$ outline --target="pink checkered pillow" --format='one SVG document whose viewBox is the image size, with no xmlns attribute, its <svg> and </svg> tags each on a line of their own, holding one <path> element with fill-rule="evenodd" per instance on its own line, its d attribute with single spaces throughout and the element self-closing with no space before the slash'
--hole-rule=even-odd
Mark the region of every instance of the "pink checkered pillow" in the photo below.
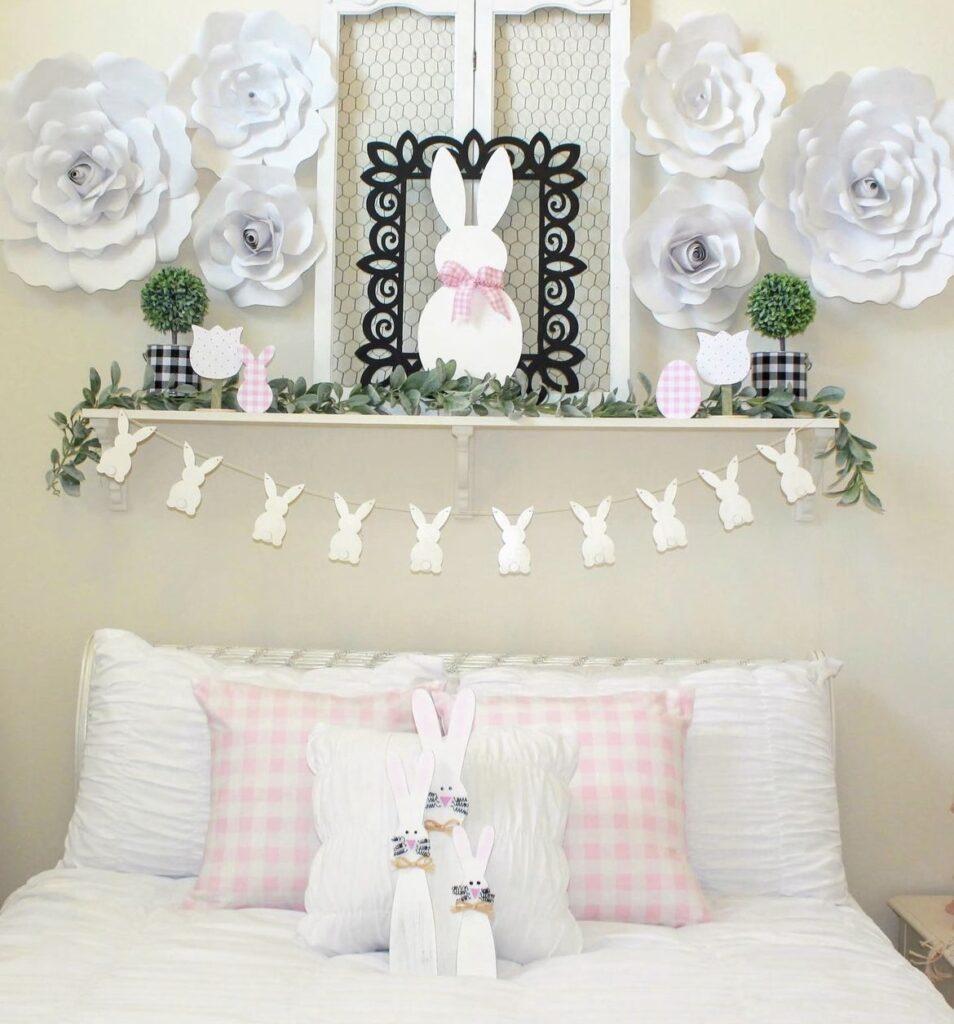
<svg viewBox="0 0 954 1024">
<path fill-rule="evenodd" d="M 311 797 L 314 778 L 305 760 L 309 733 L 320 722 L 387 731 L 413 730 L 410 692 L 390 691 L 356 698 L 203 679 L 192 687 L 208 718 L 211 738 L 211 805 L 206 845 L 199 875 L 185 907 L 265 907 L 303 910 L 310 865 L 318 847 L 314 826 Z"/>
<path fill-rule="evenodd" d="M 571 805 L 564 844 L 570 868 L 569 898 L 571 911 L 579 919 L 601 920 L 679 926 L 710 919 L 701 887 L 688 861 L 683 790 L 683 746 L 692 711 L 692 693 L 673 690 L 653 693 L 633 693 L 588 697 L 537 697 L 478 696 L 476 727 L 530 727 L 575 734 L 579 741 L 579 766 L 571 787 Z M 443 715 L 450 711 L 450 699 L 438 699 Z"/>
</svg>

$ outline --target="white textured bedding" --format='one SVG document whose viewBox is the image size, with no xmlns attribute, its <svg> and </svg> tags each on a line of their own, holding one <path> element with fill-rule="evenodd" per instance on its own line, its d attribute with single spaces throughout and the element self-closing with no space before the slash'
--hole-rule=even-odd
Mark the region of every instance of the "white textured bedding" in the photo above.
<svg viewBox="0 0 954 1024">
<path fill-rule="evenodd" d="M 273 910 L 182 911 L 178 906 L 192 882 L 80 869 L 60 869 L 40 874 L 11 896 L 0 916 L 0 1023 L 5 1024 L 265 1024 L 391 1024 L 398 1019 L 447 1020 L 460 1024 L 503 1024 L 507 1022 L 687 1024 L 950 1024 L 954 1016 L 925 978 L 900 958 L 877 927 L 855 907 L 797 898 L 736 898 L 715 901 L 715 922 L 676 930 L 636 925 L 584 924 L 584 953 L 522 967 L 501 964 L 502 980 L 391 978 L 385 954 L 327 959 L 300 946 L 295 934 L 299 913 Z"/>
</svg>

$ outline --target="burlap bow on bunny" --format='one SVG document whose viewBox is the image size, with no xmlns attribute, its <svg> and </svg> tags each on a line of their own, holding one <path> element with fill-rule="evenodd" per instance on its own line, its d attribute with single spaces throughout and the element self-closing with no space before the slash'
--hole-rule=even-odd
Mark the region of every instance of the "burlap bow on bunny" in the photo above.
<svg viewBox="0 0 954 1024">
<path fill-rule="evenodd" d="M 455 291 L 452 313 L 452 321 L 457 319 L 470 320 L 474 293 L 478 288 L 495 312 L 510 320 L 510 314 L 504 299 L 503 285 L 504 277 L 501 270 L 488 266 L 480 267 L 474 275 L 461 264 L 455 261 L 447 261 L 439 270 L 439 279 L 442 285 Z"/>
</svg>

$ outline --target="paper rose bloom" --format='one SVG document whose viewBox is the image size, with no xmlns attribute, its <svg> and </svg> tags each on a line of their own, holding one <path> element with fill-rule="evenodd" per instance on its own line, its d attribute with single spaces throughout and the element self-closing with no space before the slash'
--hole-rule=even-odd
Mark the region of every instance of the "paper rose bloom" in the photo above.
<svg viewBox="0 0 954 1024">
<path fill-rule="evenodd" d="M 871 301 L 911 308 L 942 291 L 954 272 L 954 182 L 951 153 L 954 142 L 954 103 L 938 104 L 930 81 L 907 71 L 867 69 L 852 78 L 842 73 L 811 89 L 777 121 L 766 155 L 760 186 L 764 199 L 755 216 L 772 249 L 796 275 L 809 276 L 819 294 L 859 302 Z"/>
<path fill-rule="evenodd" d="M 635 138 L 635 148 L 641 155 L 658 156 L 663 167 L 670 174 L 684 172 L 701 177 L 722 177 L 727 171 L 748 172 L 758 169 L 774 120 L 780 111 L 786 90 L 770 57 L 756 52 L 744 53 L 739 27 L 726 15 L 688 17 L 677 30 L 663 22 L 634 40 L 626 68 L 630 84 L 623 101 L 623 119 Z"/>
<path fill-rule="evenodd" d="M 167 102 L 165 76 L 138 61 L 106 54 L 91 62 L 75 56 L 42 61 L 11 83 L 0 119 L 0 234 L 7 266 L 29 284 L 63 290 L 78 286 L 88 292 L 118 289 L 132 280 L 144 278 L 158 262 L 174 261 L 189 230 L 198 195 L 184 116 Z"/>
<path fill-rule="evenodd" d="M 212 287 L 228 293 L 237 306 L 244 307 L 253 305 L 286 306 L 299 297 L 303 288 L 300 278 L 313 265 L 324 246 L 309 207 L 296 185 L 293 173 L 284 169 L 261 166 L 238 167 L 215 185 L 195 215 L 194 244 L 201 271 Z"/>
<path fill-rule="evenodd" d="M 743 190 L 733 182 L 692 178 L 681 174 L 671 179 L 641 216 L 634 221 L 623 243 L 635 294 L 661 324 L 669 327 L 719 330 L 728 323 L 758 271 L 760 259 L 756 241 L 754 221 Z"/>
<path fill-rule="evenodd" d="M 293 25 L 277 12 L 223 12 L 210 14 L 200 31 L 195 52 L 180 60 L 172 71 L 171 95 L 195 127 L 193 149 L 196 166 L 210 169 L 220 177 L 237 164 L 262 162 L 294 171 L 301 161 L 315 153 L 327 129 L 318 110 L 332 101 L 337 90 L 329 58 L 305 29 Z"/>
</svg>

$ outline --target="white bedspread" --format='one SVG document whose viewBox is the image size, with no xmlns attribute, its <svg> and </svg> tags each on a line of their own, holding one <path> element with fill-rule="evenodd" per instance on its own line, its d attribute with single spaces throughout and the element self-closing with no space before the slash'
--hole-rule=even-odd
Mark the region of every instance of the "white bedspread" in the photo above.
<svg viewBox="0 0 954 1024">
<path fill-rule="evenodd" d="M 502 980 L 391 978 L 385 954 L 326 959 L 300 946 L 295 936 L 298 914 L 284 911 L 181 911 L 177 906 L 190 883 L 80 869 L 62 869 L 39 874 L 10 898 L 0 918 L 0 1023 L 5 1024 L 315 1024 L 391 1024 L 402 1019 L 465 1024 L 631 1022 L 655 1024 L 951 1024 L 954 1016 L 924 977 L 902 960 L 874 924 L 856 908 L 799 899 L 738 899 L 717 903 L 715 923 L 677 930 L 640 926 L 584 924 L 585 950 L 581 955 L 540 962 L 524 968 L 501 963 Z"/>
</svg>

